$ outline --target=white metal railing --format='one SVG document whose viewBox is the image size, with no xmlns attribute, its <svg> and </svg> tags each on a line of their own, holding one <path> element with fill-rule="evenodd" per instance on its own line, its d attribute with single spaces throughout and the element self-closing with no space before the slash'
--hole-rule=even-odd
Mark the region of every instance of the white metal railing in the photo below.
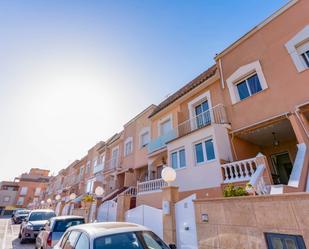
<svg viewBox="0 0 309 249">
<path fill-rule="evenodd" d="M 262 195 L 269 194 L 270 192 L 270 186 L 266 185 L 263 176 L 263 174 L 266 169 L 266 166 L 263 164 L 257 166 L 256 170 L 252 176 L 249 182 L 249 183 L 252 187 L 255 193 L 259 194 L 257 195 Z"/>
<path fill-rule="evenodd" d="M 223 180 L 224 183 L 230 183 L 242 181 L 249 181 L 251 177 L 254 173 L 257 167 L 256 157 L 248 159 L 239 161 L 237 161 L 221 165 Z"/>
<path fill-rule="evenodd" d="M 151 180 L 139 183 L 138 182 L 137 188 L 137 192 L 139 193 L 143 193 L 153 191 L 157 191 L 161 190 L 162 187 L 167 186 L 167 183 L 161 178 L 159 179 Z"/>
<path fill-rule="evenodd" d="M 165 147 L 168 142 L 176 138 L 181 137 L 201 128 L 205 127 L 214 123 L 219 124 L 227 124 L 228 120 L 224 104 L 219 104 L 215 106 L 200 114 L 195 116 L 192 118 L 187 120 L 180 124 L 175 128 L 163 135 L 151 140 L 147 147 L 148 147 L 148 152 L 149 154 L 155 151 Z"/>
<path fill-rule="evenodd" d="M 226 112 L 225 107 L 223 104 L 219 104 L 198 115 L 197 115 L 192 118 L 185 121 L 177 126 L 176 131 L 177 129 L 177 137 L 180 137 L 185 135 L 189 133 L 215 123 L 218 124 L 227 124 L 228 120 Z"/>
</svg>

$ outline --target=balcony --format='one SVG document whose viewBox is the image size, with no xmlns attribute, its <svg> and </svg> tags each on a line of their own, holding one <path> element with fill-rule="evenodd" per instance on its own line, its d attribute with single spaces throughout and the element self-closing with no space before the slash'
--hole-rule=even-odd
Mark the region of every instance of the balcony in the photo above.
<svg viewBox="0 0 309 249">
<path fill-rule="evenodd" d="M 103 170 L 104 166 L 104 164 L 103 163 L 99 163 L 99 164 L 94 165 L 93 170 L 93 174 L 95 174 Z"/>
<path fill-rule="evenodd" d="M 119 168 L 120 168 L 120 158 L 116 157 L 118 158 L 113 158 L 107 161 L 102 165 L 103 167 L 103 171 L 104 173 L 112 171 L 114 171 Z"/>
<path fill-rule="evenodd" d="M 142 194 L 151 192 L 155 192 L 160 191 L 162 187 L 167 186 L 167 184 L 162 178 L 158 178 L 160 179 L 151 180 L 143 182 L 138 183 L 137 188 L 137 190 L 138 194 Z"/>
<path fill-rule="evenodd" d="M 212 108 L 192 118 L 187 120 L 180 124 L 174 129 L 167 133 L 157 138 L 152 140 L 148 145 L 148 153 L 150 154 L 165 147 L 167 143 L 174 139 L 184 136 L 196 130 L 201 129 L 215 123 L 216 124 L 228 124 L 228 120 L 224 105 L 222 104 L 218 104 Z"/>
</svg>

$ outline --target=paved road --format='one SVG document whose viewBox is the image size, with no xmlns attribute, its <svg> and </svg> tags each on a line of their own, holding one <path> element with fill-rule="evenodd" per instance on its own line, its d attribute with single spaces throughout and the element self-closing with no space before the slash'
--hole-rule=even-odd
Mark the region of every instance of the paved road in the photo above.
<svg viewBox="0 0 309 249">
<path fill-rule="evenodd" d="M 29 243 L 21 245 L 19 242 L 18 236 L 19 228 L 20 225 L 12 225 L 10 219 L 0 219 L 0 249 L 34 249 L 34 243 Z"/>
</svg>

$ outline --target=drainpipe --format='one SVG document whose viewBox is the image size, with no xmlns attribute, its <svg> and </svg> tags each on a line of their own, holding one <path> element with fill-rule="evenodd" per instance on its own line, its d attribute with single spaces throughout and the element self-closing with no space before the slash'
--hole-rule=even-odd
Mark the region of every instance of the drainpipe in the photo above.
<svg viewBox="0 0 309 249">
<path fill-rule="evenodd" d="M 221 85 L 223 89 L 225 88 L 223 74 L 222 68 L 221 57 L 218 61 L 219 66 L 219 70 L 221 82 Z"/>
</svg>

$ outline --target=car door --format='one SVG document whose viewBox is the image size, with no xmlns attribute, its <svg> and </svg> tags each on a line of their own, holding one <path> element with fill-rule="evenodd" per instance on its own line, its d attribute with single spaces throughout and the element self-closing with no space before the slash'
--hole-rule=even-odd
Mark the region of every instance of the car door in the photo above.
<svg viewBox="0 0 309 249">
<path fill-rule="evenodd" d="M 83 233 L 79 236 L 79 237 L 76 244 L 74 249 L 89 249 L 90 247 L 90 240 L 87 234 Z"/>
</svg>

